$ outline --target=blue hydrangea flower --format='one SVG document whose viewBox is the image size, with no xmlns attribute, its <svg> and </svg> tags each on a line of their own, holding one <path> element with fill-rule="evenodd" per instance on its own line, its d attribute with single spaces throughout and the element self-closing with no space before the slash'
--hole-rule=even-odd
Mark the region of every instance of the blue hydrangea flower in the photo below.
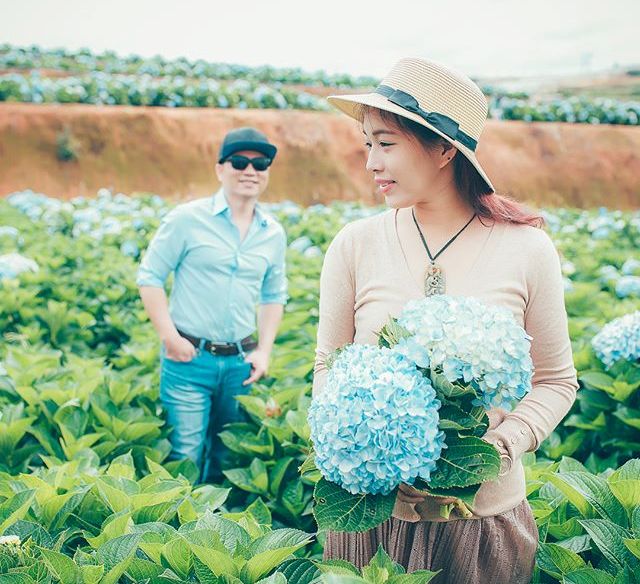
<svg viewBox="0 0 640 584">
<path fill-rule="evenodd" d="M 621 268 L 621 273 L 624 275 L 640 275 L 640 260 L 633 258 L 628 258 L 624 263 Z"/>
<path fill-rule="evenodd" d="M 4 237 L 5 236 L 13 239 L 17 239 L 19 236 L 19 231 L 15 227 L 2 225 L 1 227 L 0 225 L 0 237 Z"/>
<path fill-rule="evenodd" d="M 39 268 L 38 264 L 33 260 L 23 256 L 21 254 L 13 252 L 8 254 L 0 255 L 0 280 L 5 279 L 10 279 L 15 278 L 23 272 L 37 272 Z"/>
<path fill-rule="evenodd" d="M 620 360 L 633 361 L 640 361 L 640 310 L 616 319 L 605 325 L 602 329 L 592 340 L 592 346 L 597 356 L 607 369 Z"/>
<path fill-rule="evenodd" d="M 620 298 L 625 298 L 631 296 L 640 297 L 640 276 L 628 275 L 619 278 L 615 287 L 616 295 Z"/>
<path fill-rule="evenodd" d="M 419 367 L 441 370 L 450 382 L 459 382 L 472 385 L 479 395 L 476 405 L 481 405 L 488 409 L 492 407 L 505 407 L 509 409 L 531 389 L 533 366 L 530 354 L 530 337 L 517 323 L 509 311 L 500 307 L 484 304 L 473 298 L 439 295 L 408 302 L 398 318 L 399 324 L 410 332 L 411 336 L 400 341 L 394 349 L 413 361 Z"/>
<path fill-rule="evenodd" d="M 312 400 L 308 416 L 317 467 L 325 478 L 354 494 L 388 494 L 400 483 L 412 484 L 418 476 L 428 481 L 444 446 L 444 432 L 438 430 L 440 403 L 429 380 L 417 370 L 414 364 L 394 350 L 367 345 L 355 345 L 347 346 L 337 357 L 328 373 L 324 390 Z"/>
<path fill-rule="evenodd" d="M 135 258 L 139 255 L 139 248 L 136 242 L 132 240 L 126 240 L 121 244 L 120 248 L 121 252 L 124 255 Z"/>
</svg>

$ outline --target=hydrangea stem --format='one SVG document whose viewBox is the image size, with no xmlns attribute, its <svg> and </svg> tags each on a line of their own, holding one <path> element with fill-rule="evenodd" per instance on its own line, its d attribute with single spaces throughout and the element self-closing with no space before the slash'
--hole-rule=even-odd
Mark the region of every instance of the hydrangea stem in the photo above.
<svg viewBox="0 0 640 584">
<path fill-rule="evenodd" d="M 468 519 L 473 517 L 473 514 L 469 507 L 461 500 L 459 499 L 454 502 L 446 505 L 440 505 L 439 516 L 445 519 L 448 519 L 452 510 L 456 509 L 459 515 L 464 519 Z"/>
</svg>

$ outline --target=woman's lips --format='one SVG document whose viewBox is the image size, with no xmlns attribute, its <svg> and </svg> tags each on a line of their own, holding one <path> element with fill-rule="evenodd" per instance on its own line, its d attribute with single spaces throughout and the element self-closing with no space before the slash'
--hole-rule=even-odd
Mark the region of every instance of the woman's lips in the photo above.
<svg viewBox="0 0 640 584">
<path fill-rule="evenodd" d="M 386 195 L 393 187 L 396 184 L 395 181 L 383 181 L 378 183 L 379 189 L 381 194 Z"/>
</svg>

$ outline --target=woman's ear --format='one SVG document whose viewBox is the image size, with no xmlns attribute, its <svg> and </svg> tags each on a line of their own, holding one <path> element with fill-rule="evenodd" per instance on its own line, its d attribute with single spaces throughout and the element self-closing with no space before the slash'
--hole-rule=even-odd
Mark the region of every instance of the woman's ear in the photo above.
<svg viewBox="0 0 640 584">
<path fill-rule="evenodd" d="M 444 168 L 454 158 L 458 151 L 457 148 L 447 141 L 443 140 L 441 147 L 440 154 L 440 169 Z"/>
</svg>

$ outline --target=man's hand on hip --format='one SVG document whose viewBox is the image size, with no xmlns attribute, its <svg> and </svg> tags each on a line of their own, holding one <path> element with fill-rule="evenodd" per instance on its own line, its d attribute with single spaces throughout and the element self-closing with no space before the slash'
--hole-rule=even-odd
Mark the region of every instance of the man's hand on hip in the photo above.
<svg viewBox="0 0 640 584">
<path fill-rule="evenodd" d="M 247 385 L 256 381 L 262 377 L 267 373 L 269 359 L 270 355 L 267 351 L 256 349 L 245 358 L 245 362 L 251 363 L 252 367 L 250 376 L 243 383 L 243 385 Z"/>
<path fill-rule="evenodd" d="M 189 362 L 195 357 L 197 352 L 196 349 L 191 342 L 176 333 L 164 340 L 165 352 L 166 357 L 171 360 L 181 362 Z"/>
</svg>

